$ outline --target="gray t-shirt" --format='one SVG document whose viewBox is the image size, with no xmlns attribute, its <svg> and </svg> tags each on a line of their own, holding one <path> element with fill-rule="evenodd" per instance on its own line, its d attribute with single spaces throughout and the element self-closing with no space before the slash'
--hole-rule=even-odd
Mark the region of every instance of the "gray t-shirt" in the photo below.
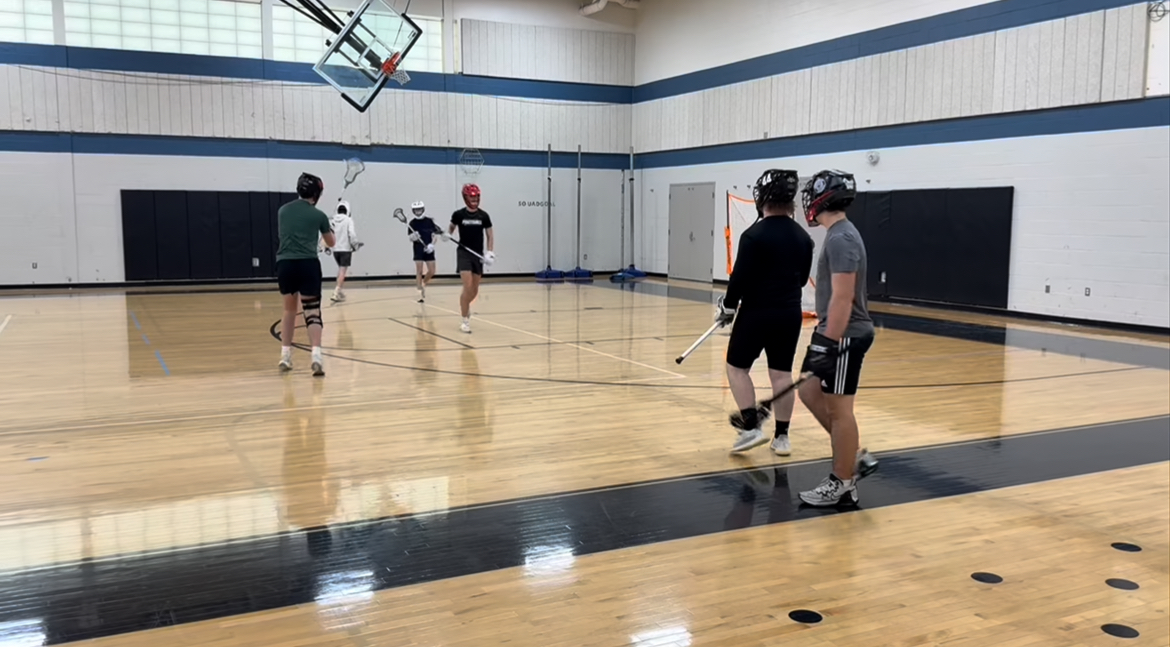
<svg viewBox="0 0 1170 647">
<path fill-rule="evenodd" d="M 827 326 L 829 305 L 832 295 L 832 273 L 856 273 L 852 310 L 849 321 L 844 333 L 845 337 L 866 337 L 874 334 L 874 328 L 868 309 L 866 292 L 867 278 L 867 256 L 864 243 L 856 227 L 848 220 L 840 220 L 827 230 L 823 249 L 818 260 L 816 276 L 815 309 L 818 320 L 816 330 L 823 334 Z"/>
</svg>

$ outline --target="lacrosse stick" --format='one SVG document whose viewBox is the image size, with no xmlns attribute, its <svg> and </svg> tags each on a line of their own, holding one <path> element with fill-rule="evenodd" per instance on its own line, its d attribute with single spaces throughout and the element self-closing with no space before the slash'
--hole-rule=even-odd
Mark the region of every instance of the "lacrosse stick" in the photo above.
<svg viewBox="0 0 1170 647">
<path fill-rule="evenodd" d="M 462 244 L 460 241 L 451 237 L 444 232 L 438 230 L 437 235 L 441 238 L 452 242 L 469 253 L 475 256 L 486 263 L 486 259 L 480 254 Z M 393 216 L 407 226 L 408 230 L 414 233 L 418 233 L 411 228 L 409 223 L 402 208 L 394 208 Z"/>
<path fill-rule="evenodd" d="M 756 404 L 756 409 L 760 422 L 767 420 L 771 415 L 771 406 L 777 401 L 796 390 L 805 382 L 815 376 L 812 372 L 804 372 L 790 385 L 786 386 L 767 399 L 761 400 Z M 743 424 L 743 418 L 741 412 L 736 412 L 731 415 L 731 421 L 733 425 L 737 422 Z"/>
<path fill-rule="evenodd" d="M 362 173 L 365 169 L 364 163 L 357 157 L 344 160 L 346 167 L 346 172 L 344 178 L 344 185 L 341 194 L 343 197 L 346 190 L 354 181 L 358 175 Z M 342 199 L 339 196 L 339 201 Z"/>
<path fill-rule="evenodd" d="M 679 356 L 676 359 L 676 364 L 680 364 L 702 344 L 718 330 L 722 328 L 725 324 L 721 322 L 716 322 L 704 333 L 688 348 Z"/>
</svg>

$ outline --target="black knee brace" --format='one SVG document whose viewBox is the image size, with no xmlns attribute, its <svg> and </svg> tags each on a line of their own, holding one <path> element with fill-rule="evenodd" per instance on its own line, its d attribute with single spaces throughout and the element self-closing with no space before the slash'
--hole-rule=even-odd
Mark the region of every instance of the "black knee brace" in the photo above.
<svg viewBox="0 0 1170 647">
<path fill-rule="evenodd" d="M 315 297 L 302 297 L 303 314 L 306 326 L 317 325 L 323 327 L 323 320 L 321 316 L 321 296 Z"/>
</svg>

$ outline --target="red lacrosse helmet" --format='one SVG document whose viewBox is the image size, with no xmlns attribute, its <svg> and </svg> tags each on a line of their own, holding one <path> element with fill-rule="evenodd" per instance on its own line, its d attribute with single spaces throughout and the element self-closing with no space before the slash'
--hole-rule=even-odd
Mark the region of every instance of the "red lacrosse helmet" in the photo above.
<svg viewBox="0 0 1170 647">
<path fill-rule="evenodd" d="M 465 204 L 470 208 L 475 208 L 472 204 L 472 199 L 473 197 L 477 207 L 481 193 L 479 187 L 475 184 L 469 184 L 464 185 L 462 188 L 462 194 Z"/>
</svg>

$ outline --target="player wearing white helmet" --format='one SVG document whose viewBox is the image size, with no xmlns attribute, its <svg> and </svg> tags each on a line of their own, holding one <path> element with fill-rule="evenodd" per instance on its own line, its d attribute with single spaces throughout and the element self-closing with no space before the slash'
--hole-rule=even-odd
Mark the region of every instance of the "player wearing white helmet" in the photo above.
<svg viewBox="0 0 1170 647">
<path fill-rule="evenodd" d="M 418 302 L 422 304 L 425 300 L 425 291 L 426 287 L 436 273 L 434 236 L 441 231 L 437 224 L 429 217 L 425 215 L 425 204 L 421 201 L 417 201 L 412 204 L 413 217 L 409 223 L 409 238 L 413 244 L 413 257 L 416 268 L 416 285 L 418 292 Z"/>
<path fill-rule="evenodd" d="M 335 214 L 330 221 L 336 238 L 336 244 L 333 249 L 333 256 L 338 266 L 336 286 L 331 298 L 332 301 L 345 301 L 345 295 L 343 288 L 347 273 L 352 261 L 352 254 L 360 245 L 357 241 L 356 232 L 349 202 L 339 199 Z"/>
</svg>

